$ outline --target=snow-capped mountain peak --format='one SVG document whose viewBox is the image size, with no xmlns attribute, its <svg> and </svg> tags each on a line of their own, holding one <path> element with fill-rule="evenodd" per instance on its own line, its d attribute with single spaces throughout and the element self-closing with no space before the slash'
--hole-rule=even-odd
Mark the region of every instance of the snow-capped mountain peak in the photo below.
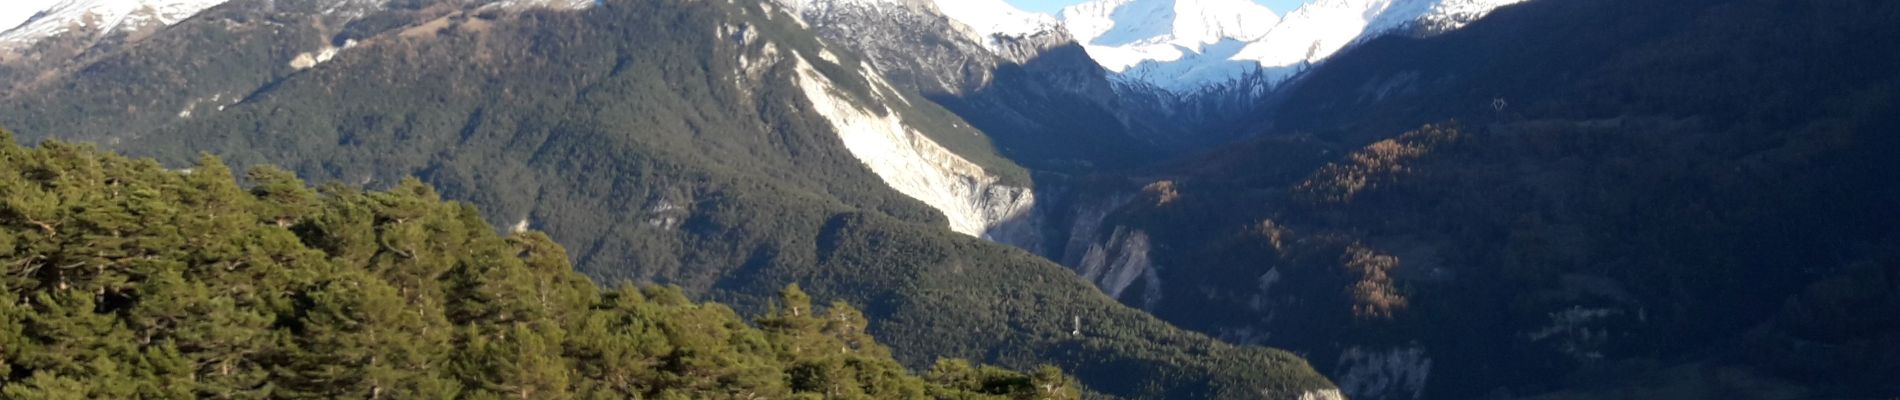
<svg viewBox="0 0 1900 400">
<path fill-rule="evenodd" d="M 823 14 L 842 9 L 871 10 L 897 7 L 915 10 L 929 9 L 970 29 L 963 34 L 992 51 L 1000 51 L 1004 41 L 1060 30 L 1062 26 L 1055 18 L 1046 14 L 1024 11 L 1009 4 L 1004 0 L 776 0 L 801 14 L 811 12 Z"/>
<path fill-rule="evenodd" d="M 1024 37 L 1057 29 L 1059 25 L 1056 19 L 1048 15 L 1020 10 L 1002 0 L 936 0 L 935 5 L 947 17 L 969 27 L 981 38 L 980 42 L 994 50 L 998 37 Z"/>
<path fill-rule="evenodd" d="M 1189 94 L 1243 80 L 1252 85 L 1277 83 L 1353 44 L 1372 37 L 1410 28 L 1432 31 L 1452 30 L 1479 18 L 1495 8 L 1524 0 L 1318 0 L 1280 16 L 1250 0 L 1096 0 L 1066 8 L 1057 17 L 1100 65 L 1118 74 L 1122 81 L 1150 86 L 1178 94 Z"/>
<path fill-rule="evenodd" d="M 1227 41 L 1247 42 L 1258 39 L 1279 22 L 1279 16 L 1272 11 L 1250 0 L 1097 0 L 1064 8 L 1058 15 L 1063 24 L 1100 64 L 1112 71 L 1122 72 L 1144 61 L 1171 61 L 1206 51 L 1205 47 Z"/>
<path fill-rule="evenodd" d="M 1302 7 L 1292 12 L 1261 40 L 1250 43 L 1233 56 L 1234 59 L 1253 61 L 1264 67 L 1285 67 L 1321 60 L 1355 41 L 1387 11 L 1394 9 L 1395 5 L 1403 7 L 1427 3 L 1413 0 L 1323 0 Z"/>
<path fill-rule="evenodd" d="M 1323 0 L 1300 8 L 1289 15 L 1265 37 L 1238 52 L 1233 58 L 1259 62 L 1264 68 L 1285 67 L 1317 62 L 1356 42 L 1404 28 L 1418 26 L 1433 30 L 1455 29 L 1481 17 L 1497 7 L 1517 3 L 1524 0 Z"/>
<path fill-rule="evenodd" d="M 0 33 L 0 49 L 15 49 L 31 45 L 43 39 L 79 29 L 90 30 L 93 34 L 104 35 L 116 32 L 139 29 L 155 25 L 162 26 L 173 24 L 190 17 L 203 10 L 223 3 L 228 0 L 62 0 L 33 13 L 27 20 Z"/>
<path fill-rule="evenodd" d="M 1099 0 L 1064 8 L 1058 15 L 1078 39 L 1085 38 L 1092 44 L 1109 45 L 1170 42 L 1180 44 L 1209 44 L 1225 38 L 1248 40 L 1257 38 L 1278 21 L 1278 16 L 1272 11 L 1250 0 Z"/>
<path fill-rule="evenodd" d="M 1428 25 L 1430 29 L 1442 30 L 1457 29 L 1488 14 L 1492 10 L 1503 6 L 1518 3 L 1525 0 L 1443 0 L 1433 5 L 1431 9 L 1415 19 L 1418 23 Z"/>
</svg>

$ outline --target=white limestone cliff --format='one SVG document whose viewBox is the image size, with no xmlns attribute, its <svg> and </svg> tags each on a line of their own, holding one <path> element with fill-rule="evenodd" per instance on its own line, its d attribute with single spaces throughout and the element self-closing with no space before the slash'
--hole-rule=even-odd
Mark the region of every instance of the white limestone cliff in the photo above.
<svg viewBox="0 0 1900 400">
<path fill-rule="evenodd" d="M 1001 178 L 938 144 L 905 120 L 905 116 L 887 108 L 877 109 L 854 102 L 845 96 L 831 78 L 818 71 L 801 56 L 796 59 L 798 84 L 817 112 L 828 120 L 849 151 L 889 186 L 938 210 L 949 220 L 949 227 L 957 232 L 980 237 L 999 224 L 1025 215 L 1034 209 L 1035 197 L 1031 189 L 1001 184 Z M 905 101 L 900 93 L 876 74 L 864 74 L 863 78 L 873 83 L 874 96 L 884 103 Z"/>
</svg>

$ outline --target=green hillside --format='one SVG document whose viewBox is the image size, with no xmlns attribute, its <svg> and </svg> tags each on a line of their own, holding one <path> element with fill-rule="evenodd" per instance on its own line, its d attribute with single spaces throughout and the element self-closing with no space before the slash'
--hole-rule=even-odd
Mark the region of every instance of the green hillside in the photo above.
<svg viewBox="0 0 1900 400">
<path fill-rule="evenodd" d="M 538 231 L 499 236 L 470 205 L 441 201 L 432 189 L 411 179 L 386 192 L 365 192 L 334 186 L 315 191 L 282 170 L 262 166 L 246 174 L 255 186 L 245 190 L 219 160 L 208 157 L 188 171 L 169 171 L 158 165 L 52 141 L 40 149 L 21 148 L 0 133 L 0 252 L 7 254 L 0 279 L 0 399 L 144 398 L 419 398 L 530 399 L 687 398 L 1076 399 L 1079 386 L 1051 366 L 1029 375 L 946 358 L 924 374 L 912 374 L 867 334 L 865 315 L 843 301 L 820 309 L 795 285 L 784 288 L 770 312 L 750 323 L 722 304 L 690 302 L 676 287 L 602 289 L 569 267 L 565 250 Z"/>
</svg>

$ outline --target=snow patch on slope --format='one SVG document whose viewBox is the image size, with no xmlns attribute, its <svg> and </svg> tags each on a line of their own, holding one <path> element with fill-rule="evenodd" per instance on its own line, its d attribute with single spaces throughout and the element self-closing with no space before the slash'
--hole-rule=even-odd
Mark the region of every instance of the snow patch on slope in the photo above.
<svg viewBox="0 0 1900 400">
<path fill-rule="evenodd" d="M 589 8 L 598 4 L 603 0 L 497 0 L 489 6 L 513 9 L 545 8 L 559 10 L 577 10 Z"/>
<path fill-rule="evenodd" d="M 87 30 L 101 36 L 121 31 L 134 30 L 152 26 L 168 26 L 188 18 L 206 9 L 223 3 L 228 0 L 63 0 L 39 11 L 19 25 L 0 33 L 0 50 L 15 50 L 33 45 L 40 40 L 80 29 Z"/>
<path fill-rule="evenodd" d="M 213 107 L 215 107 L 215 111 L 222 111 L 230 104 L 234 104 L 234 102 L 225 102 L 225 94 L 219 93 L 207 98 L 194 99 L 183 108 L 177 116 L 182 119 L 187 118 L 191 118 L 202 104 L 209 104 Z M 240 100 L 233 96 L 234 100 Z"/>
<path fill-rule="evenodd" d="M 355 47 L 357 41 L 348 39 L 342 47 L 329 46 L 314 52 L 301 53 L 290 61 L 289 66 L 299 70 L 311 68 L 329 61 L 338 55 L 342 51 Z"/>
<path fill-rule="evenodd" d="M 990 174 L 980 166 L 957 155 L 933 141 L 905 122 L 896 111 L 873 112 L 850 101 L 832 80 L 814 68 L 801 56 L 795 56 L 798 84 L 816 111 L 829 121 L 849 151 L 889 186 L 938 210 L 948 218 L 951 230 L 981 238 L 991 228 L 1032 211 L 1036 199 L 1030 189 L 999 184 L 1000 178 Z M 901 97 L 880 76 L 867 74 L 876 96 L 887 103 Z"/>
</svg>

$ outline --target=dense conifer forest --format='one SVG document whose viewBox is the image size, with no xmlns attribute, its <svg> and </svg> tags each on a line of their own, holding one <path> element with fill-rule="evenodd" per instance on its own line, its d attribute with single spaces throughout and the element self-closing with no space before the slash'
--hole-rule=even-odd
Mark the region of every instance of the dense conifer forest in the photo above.
<svg viewBox="0 0 1900 400">
<path fill-rule="evenodd" d="M 518 231 L 503 237 L 469 204 L 442 201 L 432 188 L 409 179 L 386 191 L 364 191 L 331 184 L 313 190 L 288 172 L 268 166 L 251 169 L 242 187 L 221 160 L 207 156 L 188 170 L 168 170 L 154 161 L 130 159 L 78 145 L 49 142 L 36 149 L 21 147 L 0 130 L 0 352 L 0 399 L 160 398 L 781 399 L 1079 399 L 1079 385 L 1052 366 L 1025 373 L 946 358 L 921 374 L 907 369 L 869 335 L 865 314 L 841 300 L 821 308 L 795 284 L 781 289 L 769 312 L 749 321 L 722 304 L 691 302 L 678 288 L 664 286 L 600 288 L 570 267 L 565 250 L 540 232 Z"/>
</svg>

